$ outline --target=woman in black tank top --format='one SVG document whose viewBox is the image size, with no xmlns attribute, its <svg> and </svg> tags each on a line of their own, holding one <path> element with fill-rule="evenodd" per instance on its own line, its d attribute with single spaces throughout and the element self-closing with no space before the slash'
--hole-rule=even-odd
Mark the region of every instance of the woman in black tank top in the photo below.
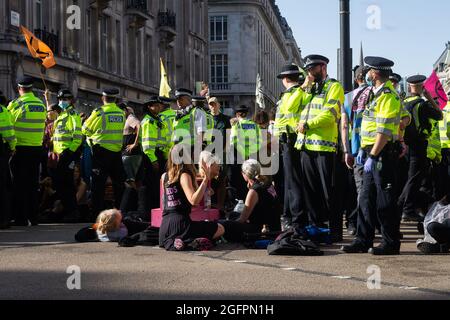
<svg viewBox="0 0 450 320">
<path fill-rule="evenodd" d="M 164 206 L 162 222 L 159 233 L 159 245 L 167 250 L 182 250 L 185 244 L 188 244 L 194 240 L 200 238 L 206 238 L 210 240 L 214 240 L 219 238 L 224 234 L 224 230 L 223 226 L 213 222 L 195 222 L 191 220 L 190 215 L 192 206 L 198 205 L 203 198 L 209 182 L 211 174 L 211 168 L 202 165 L 205 176 L 199 188 L 196 182 L 196 171 L 193 165 L 182 164 L 176 165 L 172 160 L 172 156 L 175 146 L 171 152 L 168 162 L 168 168 L 167 173 L 163 175 L 164 197 Z M 180 247 L 180 243 L 184 245 Z"/>
</svg>

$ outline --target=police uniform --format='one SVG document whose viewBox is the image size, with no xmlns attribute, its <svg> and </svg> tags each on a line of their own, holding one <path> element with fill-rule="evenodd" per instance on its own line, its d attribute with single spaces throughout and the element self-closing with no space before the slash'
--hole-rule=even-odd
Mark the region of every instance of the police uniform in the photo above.
<svg viewBox="0 0 450 320">
<path fill-rule="evenodd" d="M 92 178 L 92 194 L 93 214 L 96 215 L 104 209 L 104 202 L 105 186 L 108 176 L 111 178 L 113 184 L 115 203 L 116 208 L 119 208 L 124 188 L 125 174 L 122 161 L 121 152 L 123 144 L 123 132 L 125 124 L 125 113 L 114 103 L 108 103 L 99 108 L 94 110 L 91 115 L 83 125 L 82 132 L 87 138 L 92 148 L 93 175 Z M 120 90 L 114 89 L 103 89 L 103 96 L 113 98 L 118 96 Z"/>
<path fill-rule="evenodd" d="M 399 128 L 402 111 L 401 101 L 391 82 L 389 80 L 381 86 L 375 89 L 367 108 L 364 112 L 361 133 L 361 146 L 369 155 L 364 167 L 363 184 L 360 197 L 360 211 L 358 217 L 356 238 L 350 246 L 343 246 L 342 250 L 347 253 L 365 253 L 369 251 L 375 255 L 386 255 L 399 254 L 400 246 L 400 219 L 396 211 L 396 194 L 398 151 L 394 143 L 398 138 Z M 366 57 L 365 62 L 370 69 L 390 72 L 394 63 L 388 59 L 376 57 Z M 379 134 L 389 137 L 388 142 L 379 155 L 370 154 Z M 377 221 L 381 224 L 382 243 L 378 248 L 372 248 L 375 235 L 375 228 Z"/>
<path fill-rule="evenodd" d="M 429 138 L 431 137 L 432 129 L 431 121 L 436 122 L 442 120 L 442 112 L 434 108 L 429 102 L 424 100 L 420 95 L 412 95 L 405 99 L 405 107 L 412 117 L 412 122 L 406 129 L 404 139 L 409 148 L 408 155 L 409 162 L 408 179 L 403 189 L 403 191 L 399 199 L 399 204 L 402 209 L 403 216 L 403 220 L 408 221 L 418 221 L 423 220 L 423 217 L 418 216 L 415 210 L 419 208 L 419 191 L 423 179 L 427 176 L 429 168 L 429 162 L 427 159 L 427 147 Z M 417 75 L 407 79 L 408 83 L 414 85 L 422 85 L 426 79 L 426 76 Z"/>
<path fill-rule="evenodd" d="M 206 131 L 204 132 L 203 141 L 203 146 L 205 147 L 210 144 L 211 144 L 213 140 L 214 122 L 214 118 L 210 111 L 205 108 L 205 104 L 207 101 L 205 97 L 193 97 L 192 102 L 193 106 L 196 108 L 202 109 L 205 113 L 206 127 Z"/>
<path fill-rule="evenodd" d="M 11 160 L 11 169 L 13 177 L 13 212 L 16 225 L 27 226 L 29 220 L 32 225 L 37 225 L 39 176 L 39 167 L 42 150 L 42 144 L 44 135 L 46 116 L 46 105 L 32 93 L 34 79 L 29 77 L 24 77 L 18 81 L 18 87 L 30 90 L 9 104 L 8 109 L 11 114 L 17 140 L 16 151 Z"/>
<path fill-rule="evenodd" d="M 78 216 L 77 212 L 76 190 L 73 181 L 74 161 L 77 160 L 78 151 L 82 142 L 82 135 L 81 130 L 82 128 L 80 115 L 76 112 L 73 105 L 68 102 L 74 98 L 72 93 L 67 88 L 59 91 L 57 97 L 60 102 L 60 106 L 62 110 L 58 117 L 53 124 L 53 134 L 52 138 L 53 146 L 53 150 L 58 156 L 58 161 L 54 178 L 54 182 L 56 191 L 63 204 L 65 213 L 65 221 L 76 222 Z"/>
<path fill-rule="evenodd" d="M 0 229 L 8 228 L 11 216 L 10 199 L 11 180 L 9 163 L 10 153 L 15 150 L 17 141 L 10 113 L 5 107 L 6 99 L 0 90 Z"/>
<path fill-rule="evenodd" d="M 167 129 L 168 133 L 167 133 L 169 141 L 170 141 L 173 133 L 174 127 L 174 122 L 176 115 L 176 111 L 171 108 L 170 105 L 171 99 L 160 97 L 160 99 L 163 104 L 164 105 L 168 107 L 160 113 L 159 116 L 161 120 L 165 125 Z M 168 145 L 169 149 L 164 149 L 165 157 L 167 158 L 169 153 L 171 144 Z"/>
<path fill-rule="evenodd" d="M 317 226 L 323 226 L 328 220 L 333 238 L 340 239 L 342 232 L 342 223 L 337 222 L 343 218 L 338 218 L 337 213 L 334 209 L 333 188 L 333 177 L 338 141 L 338 128 L 341 112 L 341 107 L 344 101 L 344 91 L 340 83 L 332 79 L 328 78 L 319 83 L 314 83 L 313 87 L 306 93 L 304 101 L 305 107 L 301 110 L 300 122 L 305 125 L 306 133 L 299 132 L 295 148 L 300 151 L 301 159 L 301 167 L 305 204 L 309 214 L 310 223 Z M 326 65 L 330 61 L 325 57 L 318 55 L 306 56 L 305 70 L 308 70 L 318 65 Z"/>
<path fill-rule="evenodd" d="M 282 220 L 282 224 L 283 230 L 289 229 L 291 226 L 296 228 L 301 227 L 305 227 L 308 221 L 307 217 L 304 215 L 302 194 L 300 164 L 300 152 L 294 148 L 297 139 L 296 128 L 299 121 L 302 108 L 302 99 L 305 94 L 298 83 L 282 92 L 278 106 L 274 126 L 274 136 L 279 138 L 281 150 L 281 158 L 283 171 L 284 185 L 284 202 Z M 276 78 L 281 79 L 287 76 L 300 76 L 301 72 L 297 66 L 291 64 L 284 66 L 281 73 Z"/>
<path fill-rule="evenodd" d="M 449 101 L 443 111 L 443 119 L 439 123 L 440 139 L 442 151 L 442 161 L 439 167 L 439 183 L 440 189 L 444 192 L 448 199 L 450 199 L 450 101 Z"/>
<path fill-rule="evenodd" d="M 148 204 L 146 210 L 154 209 L 159 207 L 159 181 L 162 173 L 161 170 L 165 168 L 165 164 L 167 160 L 165 150 L 170 149 L 171 142 L 168 133 L 168 129 L 165 122 L 162 121 L 158 114 L 153 114 L 150 110 L 146 109 L 146 114 L 141 123 L 141 144 L 145 155 L 144 160 L 145 177 L 144 178 L 144 186 L 146 187 L 147 199 Z M 146 108 L 151 106 L 157 104 L 164 104 L 159 97 L 155 96 L 145 103 Z M 154 165 L 158 163 L 158 167 Z"/>
<path fill-rule="evenodd" d="M 228 163 L 232 163 L 230 172 L 231 176 L 229 178 L 232 186 L 236 188 L 238 197 L 238 199 L 245 199 L 247 192 L 247 186 L 241 174 L 241 167 L 244 162 L 249 159 L 258 159 L 258 154 L 262 141 L 262 135 L 259 126 L 254 121 L 246 119 L 238 119 L 238 121 L 232 126 L 230 136 L 230 146 L 231 150 L 227 153 L 227 157 L 232 157 L 233 159 Z M 238 107 L 234 108 L 235 113 L 249 113 L 249 108 L 243 105 Z"/>
<path fill-rule="evenodd" d="M 203 144 L 203 139 L 202 135 L 206 132 L 206 112 L 201 108 L 190 105 L 181 110 L 178 111 L 174 121 L 174 130 L 172 134 L 172 142 L 175 144 L 180 144 L 187 147 L 191 154 L 191 156 L 194 156 L 194 151 L 200 154 Z M 179 89 L 175 92 L 175 96 L 179 99 L 186 96 L 192 99 L 193 92 L 187 89 Z"/>
</svg>

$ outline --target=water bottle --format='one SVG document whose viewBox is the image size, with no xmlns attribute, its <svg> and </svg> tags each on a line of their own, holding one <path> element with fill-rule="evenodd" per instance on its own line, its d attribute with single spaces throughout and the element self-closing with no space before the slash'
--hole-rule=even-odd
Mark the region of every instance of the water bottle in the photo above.
<svg viewBox="0 0 450 320">
<path fill-rule="evenodd" d="M 209 190 L 209 187 L 208 187 L 205 192 L 204 198 L 206 199 L 204 199 L 205 205 L 205 211 L 207 211 L 211 209 L 211 198 Z"/>
<path fill-rule="evenodd" d="M 243 200 L 239 200 L 237 204 L 234 209 L 234 212 L 240 213 L 240 215 L 243 211 L 245 207 L 244 201 Z"/>
</svg>

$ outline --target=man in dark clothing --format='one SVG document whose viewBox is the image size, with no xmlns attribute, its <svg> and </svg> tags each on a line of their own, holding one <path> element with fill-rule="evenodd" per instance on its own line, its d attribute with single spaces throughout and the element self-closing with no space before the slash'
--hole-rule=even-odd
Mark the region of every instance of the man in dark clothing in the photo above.
<svg viewBox="0 0 450 320">
<path fill-rule="evenodd" d="M 423 221 L 424 217 L 418 214 L 416 210 L 419 206 L 418 202 L 420 189 L 422 181 L 427 175 L 429 167 L 429 162 L 427 159 L 427 153 L 428 139 L 432 132 L 431 120 L 439 121 L 443 119 L 443 113 L 427 91 L 422 87 L 427 77 L 420 75 L 409 77 L 407 80 L 411 90 L 411 95 L 404 100 L 405 106 L 412 116 L 411 124 L 406 128 L 404 140 L 409 147 L 408 155 L 409 164 L 408 180 L 399 199 L 399 207 L 403 209 L 403 215 L 402 217 L 404 221 Z M 423 100 L 422 95 L 427 99 Z"/>
</svg>

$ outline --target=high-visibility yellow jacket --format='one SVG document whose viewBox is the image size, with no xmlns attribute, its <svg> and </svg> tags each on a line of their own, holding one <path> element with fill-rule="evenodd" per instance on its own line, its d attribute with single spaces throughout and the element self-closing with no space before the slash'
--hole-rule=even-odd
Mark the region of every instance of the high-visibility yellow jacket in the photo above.
<svg viewBox="0 0 450 320">
<path fill-rule="evenodd" d="M 450 101 L 449 101 L 443 111 L 444 116 L 443 120 L 439 122 L 440 138 L 441 143 L 441 147 L 444 149 L 450 149 Z"/>
<path fill-rule="evenodd" d="M 17 146 L 42 146 L 42 144 L 44 135 L 46 116 L 47 118 L 46 107 L 42 101 L 31 92 L 28 92 L 23 95 L 9 104 L 8 109 L 10 111 L 17 141 Z"/>
<path fill-rule="evenodd" d="M 58 154 L 62 153 L 67 149 L 73 152 L 77 151 L 80 146 L 82 142 L 82 136 L 81 129 L 82 131 L 81 117 L 71 106 L 70 108 L 62 112 L 54 122 L 54 133 L 52 138 L 53 144 L 53 151 Z"/>
<path fill-rule="evenodd" d="M 10 112 L 2 105 L 0 105 L 0 138 L 2 141 L 2 143 L 6 143 L 9 145 L 9 149 L 14 152 L 17 141 L 15 134 L 14 127 L 12 121 Z"/>
<path fill-rule="evenodd" d="M 302 98 L 304 97 L 305 93 L 300 87 L 299 85 L 295 85 L 284 92 L 281 97 L 277 110 L 273 133 L 275 136 L 279 136 L 283 133 L 296 133 L 296 128 L 300 119 L 300 115 L 302 110 Z"/>
<path fill-rule="evenodd" d="M 302 107 L 300 122 L 306 122 L 309 128 L 305 134 L 299 133 L 295 147 L 299 150 L 305 149 L 310 151 L 325 152 L 336 152 L 338 144 L 338 126 L 341 115 L 341 107 L 344 102 L 344 91 L 340 83 L 331 79 L 327 79 L 324 84 L 322 90 L 316 94 L 306 93 L 303 103 L 306 107 Z"/>
<path fill-rule="evenodd" d="M 103 106 L 93 111 L 91 115 L 84 124 L 82 129 L 82 133 L 87 136 L 93 145 L 98 145 L 112 152 L 119 152 L 122 150 L 123 140 L 123 132 L 125 124 L 125 114 L 114 102 Z"/>
<path fill-rule="evenodd" d="M 165 123 L 157 116 L 151 114 L 147 114 L 144 118 L 141 123 L 141 145 L 142 145 L 144 154 L 149 158 L 152 163 L 158 160 L 157 154 L 156 153 L 157 149 L 161 150 L 166 158 L 167 159 L 168 154 L 167 152 L 170 148 L 171 143 L 170 138 L 168 134 L 168 129 Z"/>
<path fill-rule="evenodd" d="M 442 160 L 442 149 L 440 137 L 439 122 L 435 120 L 430 119 L 430 120 L 432 127 L 431 134 L 429 138 L 428 137 L 427 156 L 428 158 L 436 163 L 440 163 Z"/>
<path fill-rule="evenodd" d="M 245 119 L 240 119 L 237 123 L 232 126 L 230 136 L 231 146 L 235 148 L 242 158 L 244 160 L 248 160 L 252 155 L 256 155 L 260 149 L 262 141 L 262 137 L 260 129 L 258 125 L 253 121 Z"/>
<path fill-rule="evenodd" d="M 171 137 L 173 132 L 174 125 L 174 121 L 176 116 L 176 111 L 170 108 L 168 108 L 159 114 L 160 119 L 165 123 L 168 130 L 168 134 L 170 138 Z"/>
<path fill-rule="evenodd" d="M 389 141 L 396 141 L 399 137 L 399 129 L 402 113 L 402 104 L 400 98 L 397 94 L 391 82 L 387 81 L 377 92 L 372 98 L 368 106 L 364 112 L 361 133 L 361 142 L 362 147 L 371 146 L 375 144 L 376 138 L 378 133 L 384 134 L 389 136 Z"/>
</svg>

